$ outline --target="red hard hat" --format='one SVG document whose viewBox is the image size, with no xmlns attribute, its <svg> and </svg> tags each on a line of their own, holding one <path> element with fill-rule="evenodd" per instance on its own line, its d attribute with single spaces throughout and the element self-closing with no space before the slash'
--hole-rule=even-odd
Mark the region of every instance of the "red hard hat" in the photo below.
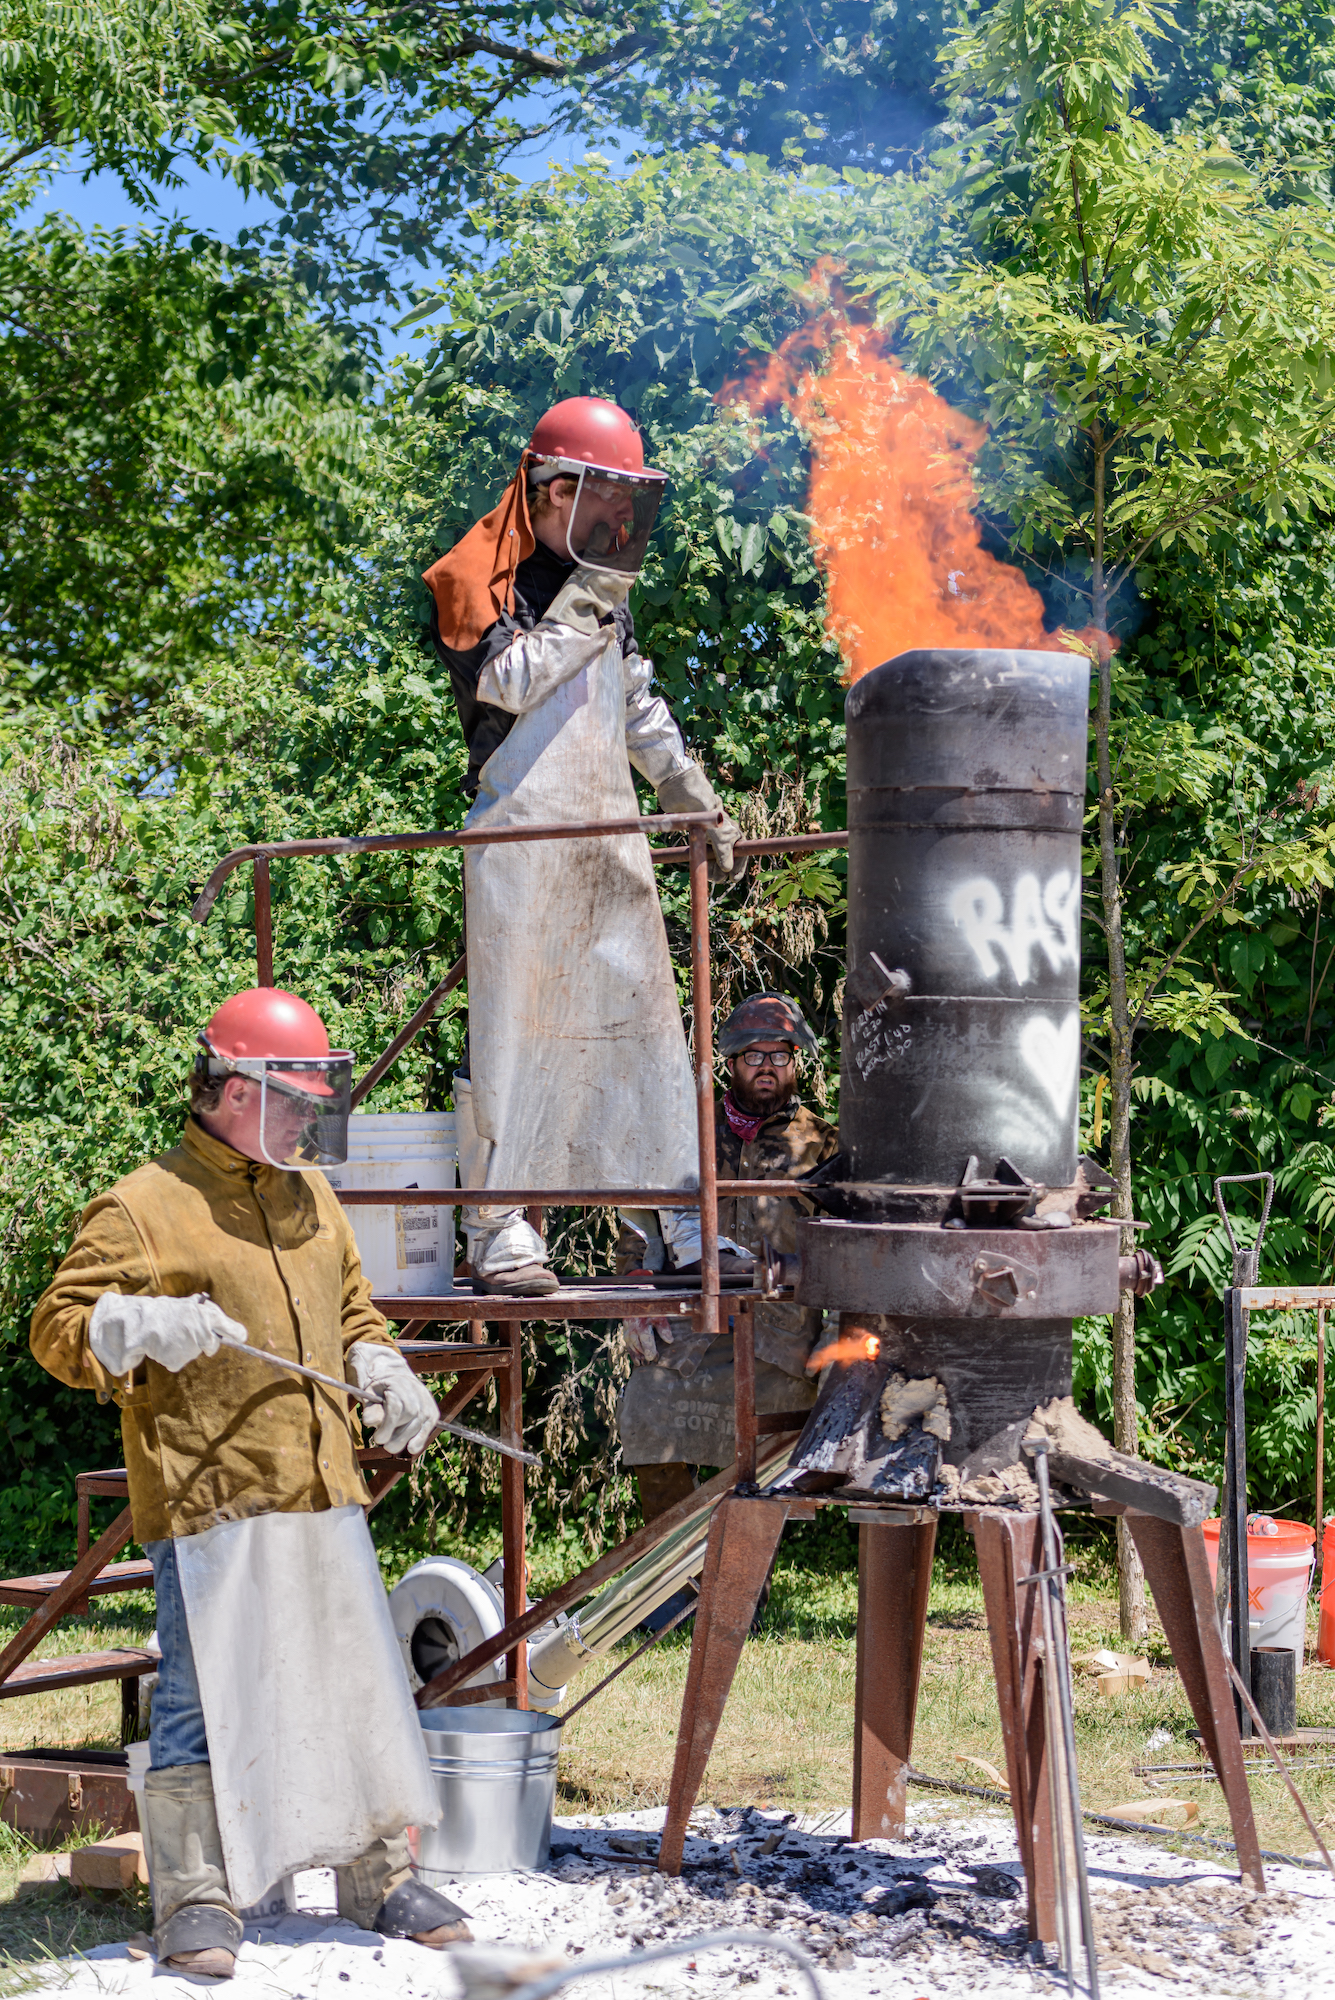
<svg viewBox="0 0 1335 2000">
<path fill-rule="evenodd" d="M 572 397 L 555 404 L 538 422 L 529 441 L 528 452 L 541 459 L 566 459 L 611 471 L 635 474 L 645 472 L 643 444 L 640 431 L 628 414 L 611 402 L 597 397 Z M 651 472 L 646 476 L 663 477 Z"/>
<path fill-rule="evenodd" d="M 290 993 L 270 986 L 243 991 L 227 1000 L 218 1008 L 202 1032 L 204 1041 L 217 1056 L 310 1060 L 330 1055 L 329 1039 L 320 1016 L 307 1002 Z"/>
</svg>

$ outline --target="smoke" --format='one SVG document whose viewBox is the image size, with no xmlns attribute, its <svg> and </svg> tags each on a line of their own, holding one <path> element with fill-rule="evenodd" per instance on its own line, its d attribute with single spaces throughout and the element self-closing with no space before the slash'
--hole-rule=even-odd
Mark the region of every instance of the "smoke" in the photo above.
<svg viewBox="0 0 1335 2000">
<path fill-rule="evenodd" d="M 1043 599 L 1021 573 L 983 548 L 971 467 L 986 435 L 985 428 L 945 402 L 926 382 L 905 372 L 877 329 L 853 324 L 834 306 L 791 337 L 743 380 L 727 385 L 722 399 L 758 414 L 784 405 L 811 440 L 807 507 L 815 552 L 827 579 L 827 629 L 842 651 L 851 681 L 903 650 L 925 646 L 1063 649 L 1069 635 L 1045 631 Z M 817 270 L 813 281 L 829 296 L 831 274 Z"/>
</svg>

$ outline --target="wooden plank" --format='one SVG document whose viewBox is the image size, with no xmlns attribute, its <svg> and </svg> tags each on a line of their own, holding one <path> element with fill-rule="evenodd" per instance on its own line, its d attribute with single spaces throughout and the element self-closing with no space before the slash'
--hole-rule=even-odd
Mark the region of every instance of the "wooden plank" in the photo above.
<svg viewBox="0 0 1335 2000">
<path fill-rule="evenodd" d="M 1217 1494 L 1215 1486 L 1181 1476 L 1117 1452 L 1106 1459 L 1085 1459 L 1054 1448 L 1048 1456 L 1052 1474 L 1063 1483 L 1181 1526 L 1197 1526 L 1212 1515 Z"/>
<path fill-rule="evenodd" d="M 146 1675 L 158 1671 L 159 1656 L 142 1649 L 116 1649 L 111 1651 L 29 1660 L 19 1665 L 0 1685 L 0 1700 L 65 1688 Z"/>
<path fill-rule="evenodd" d="M 86 1587 L 85 1595 L 98 1596 L 152 1587 L 153 1577 L 152 1562 L 146 1558 L 109 1565 Z M 0 1603 L 30 1608 L 41 1604 L 69 1575 L 67 1569 L 30 1576 L 0 1580 Z"/>
</svg>

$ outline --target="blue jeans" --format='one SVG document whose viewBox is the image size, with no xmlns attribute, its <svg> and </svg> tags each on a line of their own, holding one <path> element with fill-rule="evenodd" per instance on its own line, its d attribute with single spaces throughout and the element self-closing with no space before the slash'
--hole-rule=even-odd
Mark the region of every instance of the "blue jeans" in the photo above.
<svg viewBox="0 0 1335 2000">
<path fill-rule="evenodd" d="M 145 1544 L 153 1566 L 157 1613 L 157 1637 L 162 1656 L 151 1706 L 150 1769 L 158 1770 L 210 1761 L 199 1689 L 177 1567 L 174 1541 L 167 1539 Z"/>
</svg>

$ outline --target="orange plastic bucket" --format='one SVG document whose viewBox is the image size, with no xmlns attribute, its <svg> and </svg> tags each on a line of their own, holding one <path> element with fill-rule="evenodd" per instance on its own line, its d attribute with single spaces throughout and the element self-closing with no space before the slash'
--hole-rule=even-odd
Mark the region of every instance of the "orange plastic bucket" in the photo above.
<svg viewBox="0 0 1335 2000">
<path fill-rule="evenodd" d="M 1249 1525 L 1247 1541 L 1250 1645 L 1291 1647 L 1301 1667 L 1305 1651 L 1307 1602 L 1315 1553 L 1315 1530 L 1305 1523 L 1268 1517 L 1252 1517 L 1265 1520 L 1271 1533 L 1258 1533 Z M 1205 1543 L 1212 1581 L 1217 1568 L 1220 1521 L 1216 1519 L 1204 1523 Z M 1323 1551 L 1334 1545 L 1330 1539 L 1335 1520 L 1327 1526 Z M 1335 1594 L 1331 1604 L 1332 1643 L 1335 1647 Z"/>
<path fill-rule="evenodd" d="M 1335 1515 L 1325 1519 L 1322 1542 L 1322 1579 L 1319 1600 L 1319 1611 L 1317 1653 L 1322 1664 L 1335 1667 L 1335 1565 Z"/>
</svg>

